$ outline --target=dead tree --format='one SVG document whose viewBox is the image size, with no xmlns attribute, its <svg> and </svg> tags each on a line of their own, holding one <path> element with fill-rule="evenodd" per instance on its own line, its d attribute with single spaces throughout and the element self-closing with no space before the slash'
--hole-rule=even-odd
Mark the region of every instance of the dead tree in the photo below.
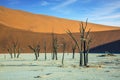
<svg viewBox="0 0 120 80">
<path fill-rule="evenodd" d="M 35 56 L 35 60 L 38 60 L 40 49 L 40 45 L 38 43 L 36 46 L 28 45 L 29 48 L 33 51 Z"/>
<path fill-rule="evenodd" d="M 57 37 L 54 36 L 54 33 L 52 33 L 52 48 L 53 52 L 52 56 L 52 60 L 56 59 L 57 60 L 58 60 L 57 55 L 58 43 Z"/>
<path fill-rule="evenodd" d="M 18 46 L 17 49 L 17 57 L 18 59 L 22 50 L 20 47 L 20 44 L 16 45 Z"/>
<path fill-rule="evenodd" d="M 66 42 L 64 40 L 62 43 L 63 54 L 62 59 L 62 65 L 64 65 L 64 57 L 66 46 Z"/>
<path fill-rule="evenodd" d="M 18 45 L 18 39 L 17 41 L 13 41 L 12 44 L 13 44 L 13 48 L 14 58 L 16 58 L 17 47 Z"/>
<path fill-rule="evenodd" d="M 40 51 L 40 47 L 39 43 L 36 47 L 37 55 L 39 58 Z"/>
<path fill-rule="evenodd" d="M 8 43 L 7 48 L 7 50 L 10 55 L 11 59 L 13 58 L 13 55 L 11 43 Z"/>
<path fill-rule="evenodd" d="M 13 58 L 12 51 L 11 47 L 10 49 L 9 47 L 7 50 L 11 57 L 12 58 Z"/>
<path fill-rule="evenodd" d="M 88 38 L 86 49 L 86 62 L 88 65 L 88 55 L 90 48 L 90 43 L 92 42 L 92 38 L 90 38 L 89 40 Z"/>
<path fill-rule="evenodd" d="M 18 57 L 19 59 L 20 52 L 21 54 L 21 49 L 18 49 L 17 59 Z"/>
<path fill-rule="evenodd" d="M 21 50 L 20 45 L 18 40 L 14 40 L 10 41 L 10 43 L 8 45 L 7 50 L 11 57 L 12 58 L 19 58 L 20 52 L 21 54 L 20 50 L 20 48 Z M 14 55 L 13 56 L 13 54 L 14 54 Z"/>
<path fill-rule="evenodd" d="M 87 63 L 88 61 L 86 61 L 86 58 L 88 59 L 88 52 L 85 52 L 90 49 L 87 49 L 87 46 L 89 46 L 89 44 L 87 44 L 88 42 L 90 37 L 89 37 L 90 29 L 86 32 L 86 27 L 87 27 L 87 20 L 86 20 L 86 23 L 85 26 L 84 26 L 82 21 L 80 26 L 80 44 L 78 44 L 78 42 L 73 35 L 70 30 L 67 31 L 68 34 L 73 40 L 76 45 L 77 46 L 80 54 L 80 63 L 79 63 L 80 66 L 83 66 L 84 65 L 84 66 L 87 66 Z M 87 54 L 87 57 L 86 57 Z M 84 61 L 84 64 L 83 64 Z M 91 41 L 90 41 L 91 42 Z M 89 47 L 88 47 L 89 48 Z"/>
<path fill-rule="evenodd" d="M 75 56 L 76 44 L 73 44 L 72 46 L 72 50 L 73 56 L 72 54 L 72 58 L 73 60 Z"/>
</svg>

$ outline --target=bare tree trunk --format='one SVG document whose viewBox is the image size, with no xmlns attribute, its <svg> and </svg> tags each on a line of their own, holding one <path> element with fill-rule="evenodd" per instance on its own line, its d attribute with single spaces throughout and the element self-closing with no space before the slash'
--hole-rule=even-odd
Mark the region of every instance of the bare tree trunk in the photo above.
<svg viewBox="0 0 120 80">
<path fill-rule="evenodd" d="M 56 59 L 57 60 L 58 60 L 57 53 L 57 47 L 58 49 L 57 41 L 57 37 L 54 37 L 54 33 L 52 33 L 52 43 L 53 53 L 52 60 Z"/>
<path fill-rule="evenodd" d="M 38 49 L 37 54 L 38 58 L 40 54 L 40 49 Z"/>
<path fill-rule="evenodd" d="M 55 50 L 55 57 L 57 61 L 58 59 L 57 54 L 57 50 Z"/>
<path fill-rule="evenodd" d="M 39 51 L 37 54 L 38 58 L 39 56 Z"/>
<path fill-rule="evenodd" d="M 86 59 L 86 64 L 88 64 L 88 56 L 90 43 L 92 39 L 91 38 L 88 42 L 87 47 Z"/>
<path fill-rule="evenodd" d="M 39 57 L 40 51 L 40 45 L 38 43 L 35 49 L 37 56 L 38 57 Z"/>
<path fill-rule="evenodd" d="M 82 46 L 82 40 L 81 42 L 80 46 L 81 44 L 80 56 L 80 66 L 82 66 L 83 62 L 83 56 L 82 53 L 83 55 L 82 50 L 83 52 L 82 48 L 83 44 Z"/>
<path fill-rule="evenodd" d="M 73 48 L 73 54 L 72 59 L 74 59 L 75 54 L 75 50 Z"/>
<path fill-rule="evenodd" d="M 17 59 L 18 58 L 19 58 L 20 53 L 20 49 L 18 49 Z"/>
<path fill-rule="evenodd" d="M 62 61 L 62 65 L 64 65 L 64 53 L 63 51 Z"/>
<path fill-rule="evenodd" d="M 64 65 L 64 57 L 66 46 L 66 44 L 64 40 L 63 43 L 63 52 L 62 61 L 62 65 Z"/>
<path fill-rule="evenodd" d="M 16 48 L 14 46 L 14 58 L 16 58 Z"/>
<path fill-rule="evenodd" d="M 58 60 L 57 54 L 58 44 L 57 43 L 58 41 L 56 37 L 54 40 L 55 45 L 54 43 L 55 54 L 56 58 L 55 56 L 56 60 Z"/>
<path fill-rule="evenodd" d="M 13 58 L 12 51 L 12 49 L 7 49 L 8 53 L 10 54 L 11 58 Z"/>
<path fill-rule="evenodd" d="M 83 44 L 84 50 L 83 49 L 84 56 L 84 66 L 87 66 L 86 61 L 86 41 L 83 41 L 84 45 Z"/>
<path fill-rule="evenodd" d="M 36 51 L 34 52 L 35 54 L 35 60 L 38 60 L 38 55 Z"/>
<path fill-rule="evenodd" d="M 72 59 L 76 58 L 75 57 L 75 56 L 76 44 L 74 45 L 72 45 L 72 53 L 73 51 Z"/>
<path fill-rule="evenodd" d="M 81 51 L 80 53 L 80 66 L 82 66 L 83 62 L 83 55 Z"/>
<path fill-rule="evenodd" d="M 53 52 L 52 56 L 52 60 L 54 60 L 54 57 L 55 53 Z"/>
</svg>

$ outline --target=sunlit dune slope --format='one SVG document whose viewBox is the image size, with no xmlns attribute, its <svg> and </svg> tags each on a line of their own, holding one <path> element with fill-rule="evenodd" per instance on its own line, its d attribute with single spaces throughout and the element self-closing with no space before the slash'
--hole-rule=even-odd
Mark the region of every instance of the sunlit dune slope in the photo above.
<svg viewBox="0 0 120 80">
<path fill-rule="evenodd" d="M 53 30 L 56 33 L 62 34 L 60 33 L 65 33 L 66 30 L 69 29 L 73 32 L 79 32 L 79 28 L 80 22 L 78 21 L 71 20 L 60 18 L 50 16 L 34 14 L 28 12 L 17 10 L 13 10 L 8 8 L 2 7 L 0 7 L 0 23 L 5 24 L 3 25 L 7 25 L 13 28 L 25 30 L 30 31 L 36 32 L 51 33 Z M 116 27 L 107 26 L 101 25 L 96 24 L 88 23 L 88 27 L 86 28 L 91 28 L 92 31 L 100 31 L 115 30 L 120 29 L 120 28 Z"/>
</svg>

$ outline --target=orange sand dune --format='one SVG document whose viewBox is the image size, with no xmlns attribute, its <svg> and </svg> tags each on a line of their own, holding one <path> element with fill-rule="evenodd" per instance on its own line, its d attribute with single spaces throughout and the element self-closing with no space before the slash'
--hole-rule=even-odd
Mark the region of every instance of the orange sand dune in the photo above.
<svg viewBox="0 0 120 80">
<path fill-rule="evenodd" d="M 11 41 L 16 40 L 18 40 L 21 48 L 23 49 L 23 52 L 32 52 L 28 47 L 28 45 L 37 44 L 39 41 L 39 43 L 41 47 L 41 52 L 44 52 L 43 43 L 44 41 L 48 41 L 47 44 L 47 52 L 51 52 L 52 50 L 52 41 L 51 32 L 54 30 L 55 33 L 59 33 L 57 34 L 55 34 L 58 39 L 58 44 L 61 44 L 62 39 L 64 38 L 67 43 L 66 52 L 72 52 L 71 49 L 73 43 L 72 42 L 71 38 L 67 35 L 65 31 L 68 29 L 69 29 L 73 32 L 76 39 L 79 39 L 80 34 L 76 32 L 79 32 L 79 26 L 80 22 L 78 21 L 71 20 L 54 17 L 50 16 L 34 14 L 18 10 L 14 10 L 3 7 L 0 7 L 0 52 L 7 52 L 8 43 L 9 44 L 11 44 Z M 116 27 L 101 25 L 96 24 L 88 23 L 87 29 L 91 28 L 92 32 L 90 34 L 93 38 L 93 42 L 91 43 L 91 47 L 89 48 L 93 48 L 108 43 L 112 46 L 109 46 L 109 49 L 106 51 L 108 51 L 113 47 L 117 46 L 117 50 L 115 51 L 120 52 L 120 47 L 116 45 L 116 44 L 116 43 L 111 45 L 110 42 L 111 43 L 118 42 L 117 45 L 118 43 L 119 45 L 120 35 L 119 37 L 120 31 L 120 27 Z M 58 50 L 58 52 L 61 52 L 62 50 L 61 46 Z"/>
<path fill-rule="evenodd" d="M 80 22 L 78 21 L 71 20 L 60 18 L 50 16 L 42 15 L 34 14 L 18 10 L 13 10 L 8 8 L 2 7 L 0 7 L 0 23 L 4 24 L 8 26 L 12 26 L 10 27 L 15 28 L 25 30 L 36 32 L 50 33 L 51 32 L 54 30 L 55 33 L 60 33 L 58 34 L 65 33 L 66 30 L 69 29 L 73 32 L 79 32 L 79 26 Z M 115 30 L 120 29 L 120 28 L 116 27 L 107 26 L 95 24 L 89 23 L 88 26 L 88 28 L 92 28 L 92 31 L 100 31 Z"/>
<path fill-rule="evenodd" d="M 9 44 L 13 44 L 10 42 L 14 40 L 18 40 L 18 41 L 20 45 L 20 47 L 24 50 L 21 52 L 32 52 L 28 47 L 28 45 L 31 45 L 29 44 L 34 45 L 32 44 L 36 45 L 39 41 L 39 43 L 41 47 L 41 52 L 44 52 L 44 41 L 48 41 L 46 42 L 47 44 L 47 52 L 51 52 L 52 50 L 52 37 L 51 33 L 39 33 L 28 31 L 12 28 L 9 26 L 5 26 L 7 25 L 0 24 L 0 31 L 1 29 L 0 34 L 0 53 L 3 52 L 7 52 L 8 43 Z M 97 46 L 112 42 L 119 40 L 120 40 L 120 35 L 119 37 L 120 31 L 120 30 L 114 30 L 110 31 L 105 31 L 93 32 L 89 34 L 93 37 L 93 40 L 90 47 L 91 48 L 97 47 Z M 60 45 L 63 40 L 62 41 L 63 37 L 66 42 L 66 52 L 72 52 L 72 49 L 71 51 L 73 43 L 71 42 L 73 42 L 71 38 L 66 34 L 55 34 L 58 39 L 58 45 L 59 43 Z M 78 34 L 80 33 L 73 33 L 73 34 L 78 41 L 80 35 Z M 62 47 L 59 47 L 58 50 L 58 52 L 62 52 Z M 112 46 L 108 46 L 111 47 L 116 47 L 116 45 L 110 45 Z M 117 47 L 120 52 L 120 47 L 119 46 Z M 107 51 L 109 51 L 108 49 Z"/>
</svg>

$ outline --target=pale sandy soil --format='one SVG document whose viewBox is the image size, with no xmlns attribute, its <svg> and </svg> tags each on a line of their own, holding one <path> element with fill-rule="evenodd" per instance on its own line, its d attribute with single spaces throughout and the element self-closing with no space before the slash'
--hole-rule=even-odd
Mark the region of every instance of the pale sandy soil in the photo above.
<svg viewBox="0 0 120 80">
<path fill-rule="evenodd" d="M 34 54 L 21 54 L 19 59 L 10 59 L 10 55 L 8 54 L 0 54 L 0 80 L 120 80 L 120 54 L 116 54 L 116 56 L 102 57 L 98 57 L 96 56 L 100 54 L 89 54 L 89 63 L 90 67 L 86 68 L 87 67 L 79 67 L 79 54 L 75 54 L 75 59 L 70 58 L 73 56 L 71 54 L 67 54 L 66 52 L 65 56 L 64 67 L 61 67 L 61 62 L 62 54 L 59 54 L 59 60 L 55 61 L 51 60 L 51 54 L 47 54 L 48 56 L 48 58 L 45 62 L 44 58 L 44 54 L 40 54 L 40 57 L 38 61 L 34 61 Z"/>
</svg>

